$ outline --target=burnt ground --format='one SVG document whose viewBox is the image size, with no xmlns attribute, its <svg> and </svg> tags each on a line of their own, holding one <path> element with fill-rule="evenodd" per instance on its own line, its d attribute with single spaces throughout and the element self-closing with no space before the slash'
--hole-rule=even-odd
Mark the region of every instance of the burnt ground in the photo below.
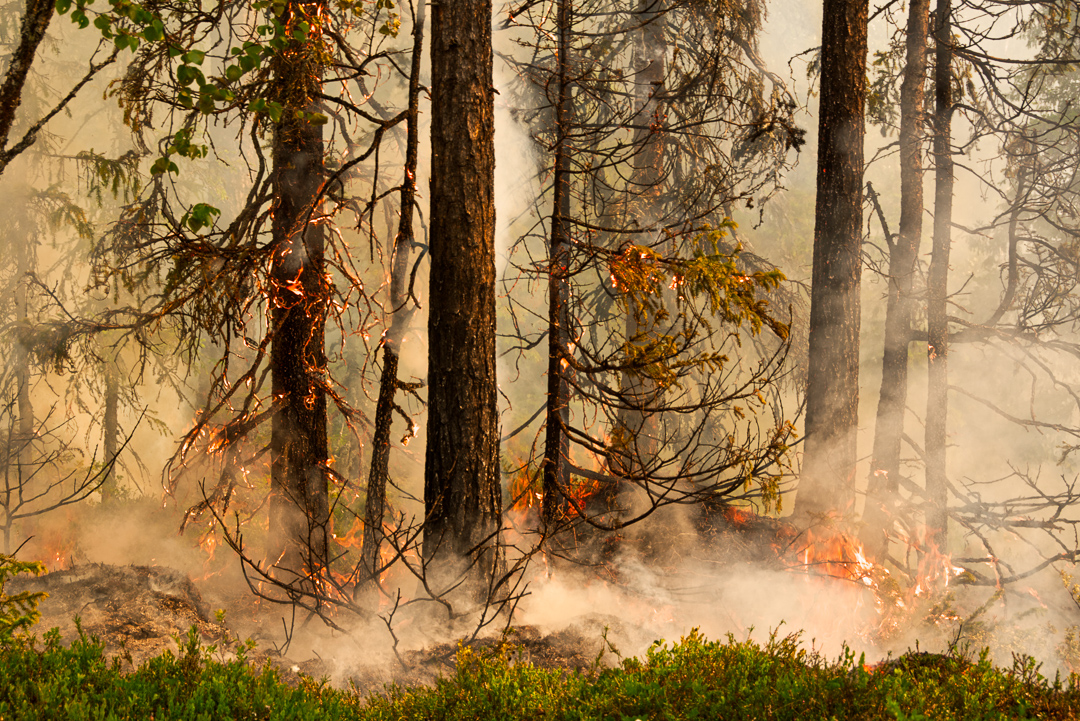
<svg viewBox="0 0 1080 721">
<path fill-rule="evenodd" d="M 207 644 L 221 644 L 231 639 L 229 629 L 214 620 L 195 585 L 185 574 L 170 568 L 161 567 L 85 564 L 68 570 L 56 571 L 37 577 L 21 577 L 9 582 L 6 589 L 8 593 L 44 591 L 50 595 L 38 605 L 42 618 L 34 630 L 39 636 L 46 630 L 56 627 L 66 643 L 78 637 L 77 618 L 84 634 L 100 638 L 109 656 L 120 656 L 129 664 L 138 665 L 147 659 L 178 647 L 176 637 L 185 635 L 193 626 Z"/>
<path fill-rule="evenodd" d="M 248 599 L 246 612 L 236 613 L 233 608 L 220 623 L 194 582 L 180 571 L 160 566 L 118 566 L 103 564 L 84 564 L 68 570 L 56 571 L 37 577 L 21 577 L 8 582 L 7 593 L 44 591 L 50 595 L 38 605 L 42 618 L 33 631 L 40 637 L 47 629 L 58 628 L 65 644 L 79 637 L 79 630 L 102 641 L 107 656 L 122 658 L 122 669 L 131 670 L 148 659 L 168 651 L 175 653 L 191 627 L 195 628 L 205 645 L 215 645 L 223 657 L 228 657 L 244 638 L 272 635 L 272 624 L 281 624 L 280 612 L 261 629 L 257 625 L 259 610 Z M 344 666 L 314 652 L 276 651 L 273 643 L 261 641 L 255 651 L 247 654 L 254 663 L 273 663 L 286 681 L 295 682 L 300 673 L 317 678 L 329 677 L 339 684 L 350 680 L 359 690 L 379 690 L 390 681 L 411 685 L 432 683 L 438 676 L 453 674 L 458 642 L 432 643 L 419 650 L 405 650 L 372 664 L 350 663 Z M 491 652 L 508 653 L 512 662 L 522 662 L 545 668 L 586 669 L 595 665 L 602 654 L 608 663 L 614 656 L 603 638 L 606 628 L 618 633 L 621 621 L 611 616 L 591 615 L 579 619 L 560 631 L 545 633 L 533 626 L 523 626 L 470 641 L 469 646 Z"/>
<path fill-rule="evenodd" d="M 282 607 L 259 605 L 245 584 L 204 579 L 194 583 L 184 572 L 163 566 L 84 564 L 34 578 L 21 577 L 8 582 L 7 592 L 44 591 L 50 595 L 38 606 L 43 618 L 34 630 L 39 635 L 56 626 L 67 643 L 79 636 L 74 619 L 79 617 L 83 633 L 101 639 L 107 655 L 120 657 L 128 670 L 168 650 L 174 652 L 193 626 L 205 645 L 215 645 L 224 658 L 246 639 L 254 639 L 258 647 L 247 656 L 257 663 L 269 662 L 278 667 L 286 680 L 296 681 L 298 672 L 317 678 L 329 677 L 336 685 L 351 681 L 361 690 L 380 690 L 385 682 L 395 681 L 409 685 L 432 682 L 439 676 L 453 673 L 457 642 L 444 642 L 433 636 L 421 645 L 414 635 L 412 648 L 377 657 L 369 652 L 369 638 L 362 632 L 348 644 L 355 648 L 350 661 L 336 652 L 341 640 L 326 640 L 318 620 L 297 621 L 296 627 L 308 626 L 316 642 L 282 646 L 281 637 L 287 634 Z M 780 522 L 720 506 L 705 509 L 690 535 L 694 543 L 653 545 L 649 539 L 618 538 L 618 554 L 632 554 L 654 568 L 672 567 L 685 558 L 684 553 L 703 554 L 712 562 L 727 567 L 768 560 L 777 565 L 780 547 L 791 542 L 792 532 Z M 547 668 L 586 669 L 598 663 L 610 664 L 619 658 L 615 646 L 638 630 L 627 627 L 624 618 L 594 613 L 576 618 L 558 630 L 516 625 L 508 634 L 494 630 L 486 637 L 470 641 L 472 647 L 510 653 L 512 660 Z M 618 576 L 597 567 L 598 575 L 618 584 Z M 604 548 L 599 555 L 610 556 L 612 549 Z M 222 618 L 214 610 L 227 609 Z M 606 641 L 609 630 L 613 645 Z"/>
</svg>

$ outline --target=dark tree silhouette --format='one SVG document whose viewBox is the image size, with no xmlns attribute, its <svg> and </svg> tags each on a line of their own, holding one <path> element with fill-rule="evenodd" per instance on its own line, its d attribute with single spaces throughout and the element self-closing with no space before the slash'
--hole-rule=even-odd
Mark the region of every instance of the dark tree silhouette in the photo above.
<svg viewBox="0 0 1080 721">
<path fill-rule="evenodd" d="M 330 293 L 326 280 L 324 225 L 318 202 L 325 177 L 323 127 L 307 119 L 317 108 L 315 97 L 321 93 L 324 61 L 318 31 L 320 13 L 326 10 L 320 3 L 289 2 L 278 19 L 290 34 L 303 23 L 313 29 L 313 36 L 292 41 L 273 58 L 271 96 L 282 105 L 282 119 L 274 128 L 273 148 L 272 265 L 270 276 L 271 334 L 270 366 L 274 412 L 271 425 L 271 532 L 270 555 L 286 574 L 316 574 L 328 564 L 327 548 L 329 515 L 325 329 Z"/>
<path fill-rule="evenodd" d="M 805 517 L 826 513 L 843 513 L 853 511 L 858 401 L 859 397 L 860 296 L 865 116 L 868 0 L 825 0 L 822 32 L 818 162 L 807 380 L 804 455 L 795 512 Z"/>
<path fill-rule="evenodd" d="M 500 565 L 499 532 L 502 511 L 500 478 L 495 349 L 495 293 L 494 120 L 490 0 L 461 0 L 451 3 L 441 2 L 432 9 L 431 241 L 428 378 L 428 413 L 424 495 L 425 507 L 423 558 L 440 564 L 438 584 L 458 584 L 461 576 L 451 570 L 459 560 L 472 570 L 470 580 L 484 599 Z"/>
</svg>

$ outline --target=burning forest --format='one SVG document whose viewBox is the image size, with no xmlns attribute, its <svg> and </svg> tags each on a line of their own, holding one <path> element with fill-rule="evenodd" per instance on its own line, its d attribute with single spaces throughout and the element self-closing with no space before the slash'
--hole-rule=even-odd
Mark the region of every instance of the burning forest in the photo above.
<svg viewBox="0 0 1080 721">
<path fill-rule="evenodd" d="M 183 639 L 272 660 L 281 669 L 374 689 L 386 681 L 426 682 L 471 658 L 516 642 L 509 667 L 597 669 L 601 655 L 643 654 L 657 638 L 718 639 L 807 658 L 841 658 L 848 678 L 893 668 L 910 648 L 967 664 L 1035 657 L 1050 671 L 1080 674 L 1080 465 L 1080 124 L 1072 107 L 1080 55 L 1080 4 L 1075 0 L 802 1 L 722 0 L 211 1 L 200 4 L 29 0 L 0 7 L 0 175 L 6 206 L 0 392 L 0 618 L 23 627 L 38 612 L 68 640 L 89 632 L 136 669 Z"/>
</svg>

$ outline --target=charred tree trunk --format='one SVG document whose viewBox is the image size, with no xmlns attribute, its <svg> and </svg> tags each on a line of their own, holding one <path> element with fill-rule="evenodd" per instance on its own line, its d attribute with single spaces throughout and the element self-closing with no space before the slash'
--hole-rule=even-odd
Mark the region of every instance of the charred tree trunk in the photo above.
<svg viewBox="0 0 1080 721">
<path fill-rule="evenodd" d="M 476 595 L 484 598 L 502 565 L 499 538 L 501 511 L 495 344 L 495 287 L 494 126 L 491 0 L 457 0 L 439 3 L 432 8 L 431 239 L 428 381 L 429 389 L 425 481 L 424 558 L 440 586 L 458 579 L 455 567 L 458 560 L 467 564 Z"/>
<path fill-rule="evenodd" d="M 365 508 L 364 531 L 361 555 L 363 568 L 371 577 L 360 582 L 370 590 L 375 590 L 380 563 L 380 548 L 386 501 L 386 488 L 389 481 L 390 436 L 394 411 L 399 408 L 396 401 L 396 392 L 403 386 L 398 377 L 401 349 L 416 308 L 409 290 L 409 266 L 415 243 L 414 216 L 419 140 L 420 77 L 425 16 L 425 0 L 419 0 L 414 20 L 412 57 L 409 84 L 409 98 L 404 178 L 400 195 L 400 219 L 393 249 L 390 282 L 390 324 L 383 341 L 383 365 L 375 416 L 375 429 Z M 368 601 L 376 601 L 372 594 Z"/>
<path fill-rule="evenodd" d="M 860 303 L 862 192 L 863 182 L 868 0 L 824 0 L 821 64 L 820 122 L 810 320 L 804 456 L 796 511 L 802 516 L 850 510 L 853 504 L 859 388 L 858 383 Z"/>
<path fill-rule="evenodd" d="M 897 511 L 901 447 L 908 392 L 908 357 L 914 310 L 913 285 L 922 232 L 922 218 L 924 211 L 922 158 L 924 131 L 926 56 L 929 28 L 929 0 L 911 0 L 906 31 L 906 63 L 902 80 L 899 130 L 901 210 L 899 233 L 894 243 L 890 240 L 889 284 L 888 288 L 881 387 L 878 402 L 873 451 L 864 517 L 864 545 L 869 556 L 880 561 L 888 551 L 887 529 Z"/>
<path fill-rule="evenodd" d="M 16 112 L 21 103 L 23 90 L 38 47 L 44 38 L 49 24 L 55 12 L 55 0 L 27 0 L 24 13 L 21 19 L 19 42 L 9 60 L 0 89 L 0 173 L 11 159 L 8 155 L 8 139 L 15 120 Z"/>
<path fill-rule="evenodd" d="M 325 330 L 329 294 L 324 269 L 324 231 L 315 206 L 324 177 L 324 146 L 321 126 L 310 122 L 300 114 L 316 110 L 312 99 L 321 86 L 322 71 L 318 16 L 305 14 L 305 4 L 290 2 L 278 18 L 286 28 L 307 20 L 312 29 L 306 41 L 294 40 L 274 58 L 274 92 L 284 108 L 273 137 L 273 258 L 271 296 L 272 343 L 270 357 L 274 411 L 271 434 L 271 548 L 285 583 L 321 573 L 326 567 L 329 518 Z"/>
<path fill-rule="evenodd" d="M 566 374 L 569 370 L 567 356 L 570 342 L 568 305 L 569 297 L 570 223 L 569 117 L 571 104 L 569 70 L 571 14 L 570 0 L 559 0 L 557 15 L 558 37 L 557 95 L 555 106 L 554 192 L 549 245 L 549 325 L 548 330 L 549 352 L 545 450 L 543 464 L 543 497 L 542 516 L 545 527 L 549 527 L 564 513 L 565 501 L 564 494 L 569 486 L 569 439 L 568 435 L 570 390 Z"/>
<path fill-rule="evenodd" d="M 926 522 L 931 539 L 939 551 L 944 552 L 947 536 L 947 510 L 946 443 L 948 400 L 948 346 L 947 289 L 950 258 L 954 170 L 951 152 L 952 76 L 951 0 L 938 0 L 936 8 L 935 46 L 935 102 L 933 151 L 936 167 L 933 248 L 927 283 L 928 385 L 925 436 L 926 470 L 926 489 L 929 507 Z"/>
</svg>

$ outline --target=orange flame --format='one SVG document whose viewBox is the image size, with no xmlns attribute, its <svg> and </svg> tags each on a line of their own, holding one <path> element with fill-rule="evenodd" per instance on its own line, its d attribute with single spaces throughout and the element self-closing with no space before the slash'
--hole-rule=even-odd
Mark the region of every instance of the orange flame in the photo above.
<svg viewBox="0 0 1080 721">
<path fill-rule="evenodd" d="M 512 510 L 521 513 L 526 513 L 540 506 L 543 500 L 542 479 L 539 473 L 528 468 L 515 475 L 510 485 L 510 496 L 513 500 Z M 599 482 L 572 475 L 569 487 L 560 489 L 569 502 L 566 506 L 566 513 L 570 516 L 579 516 L 579 509 L 584 510 L 588 498 L 600 490 Z"/>
<path fill-rule="evenodd" d="M 834 532 L 830 535 L 819 538 L 812 530 L 807 530 L 807 543 L 802 552 L 802 562 L 807 571 L 840 579 L 859 582 L 870 587 L 874 585 L 871 575 L 875 565 L 864 556 L 862 543 L 846 532 Z"/>
<path fill-rule="evenodd" d="M 332 534 L 335 543 L 344 548 L 350 548 L 360 550 L 363 542 L 364 521 L 357 515 L 349 529 L 344 535 Z"/>
</svg>

